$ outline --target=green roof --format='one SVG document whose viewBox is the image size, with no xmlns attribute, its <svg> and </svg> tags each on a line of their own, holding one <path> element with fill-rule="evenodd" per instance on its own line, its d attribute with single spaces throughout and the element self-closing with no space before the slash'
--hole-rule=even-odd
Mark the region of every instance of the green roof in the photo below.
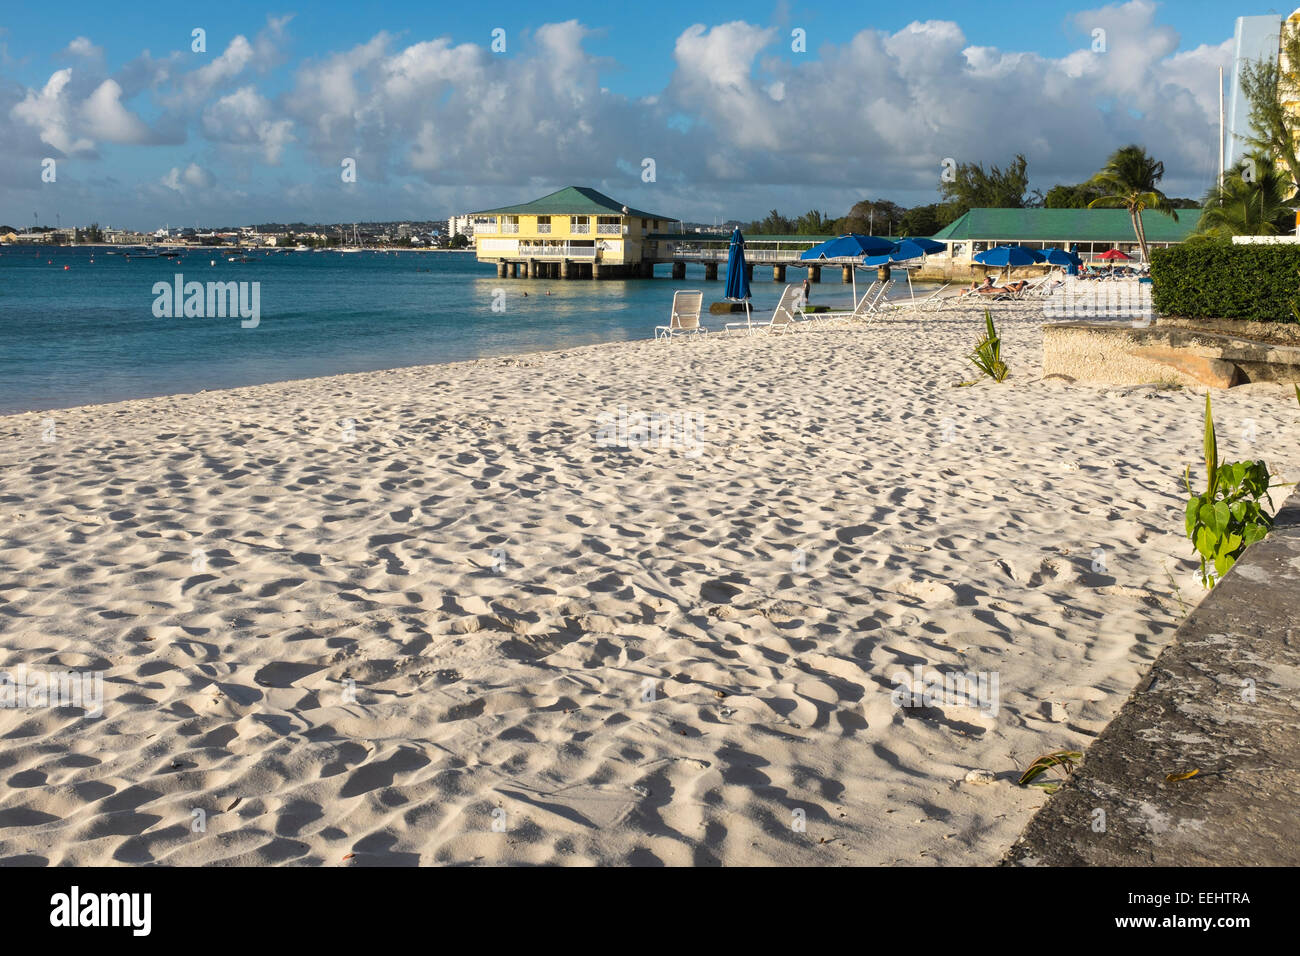
<svg viewBox="0 0 1300 956">
<path fill-rule="evenodd" d="M 667 221 L 677 221 L 671 217 L 629 208 L 624 213 L 624 205 L 608 196 L 588 187 L 569 186 L 530 202 L 474 212 L 469 215 L 623 215 Z"/>
<path fill-rule="evenodd" d="M 1018 209 L 974 208 L 932 237 L 937 241 L 998 240 L 1037 242 L 1136 242 L 1129 213 L 1122 209 Z M 1178 223 L 1163 214 L 1148 212 L 1142 216 L 1148 243 L 1184 242 L 1196 226 L 1198 210 L 1180 210 Z"/>
</svg>

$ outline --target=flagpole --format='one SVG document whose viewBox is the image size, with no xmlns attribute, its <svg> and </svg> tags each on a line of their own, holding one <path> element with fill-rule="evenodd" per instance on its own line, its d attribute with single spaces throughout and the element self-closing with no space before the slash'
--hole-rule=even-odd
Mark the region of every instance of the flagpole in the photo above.
<svg viewBox="0 0 1300 956">
<path fill-rule="evenodd" d="M 1226 148 L 1225 131 L 1224 79 L 1222 65 L 1219 69 L 1219 176 L 1218 183 L 1221 191 L 1225 177 L 1225 152 Z M 1222 195 L 1219 200 L 1222 202 Z"/>
</svg>

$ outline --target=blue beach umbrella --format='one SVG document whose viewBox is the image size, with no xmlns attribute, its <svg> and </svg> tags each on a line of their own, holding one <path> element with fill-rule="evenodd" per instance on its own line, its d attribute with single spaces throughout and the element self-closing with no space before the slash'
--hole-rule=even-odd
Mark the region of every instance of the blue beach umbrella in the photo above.
<svg viewBox="0 0 1300 956">
<path fill-rule="evenodd" d="M 1076 255 L 1058 248 L 1051 248 L 1043 251 L 1046 263 L 1054 266 L 1067 267 L 1081 265 L 1081 260 Z"/>
<path fill-rule="evenodd" d="M 890 252 L 895 244 L 892 240 L 860 234 L 847 234 L 812 247 L 800 255 L 801 260 L 839 259 L 844 258 L 859 258 L 870 255 L 882 255 Z"/>
<path fill-rule="evenodd" d="M 737 227 L 731 236 L 728 256 L 726 285 L 724 297 L 736 301 L 749 300 L 751 296 L 750 287 L 746 276 L 745 243 L 741 230 Z"/>
<path fill-rule="evenodd" d="M 974 261 L 983 265 L 1003 268 L 1009 270 L 1014 267 L 1038 264 L 1044 261 L 1045 257 L 1036 251 L 1019 245 L 1001 245 L 976 255 Z"/>
<path fill-rule="evenodd" d="M 861 234 L 847 234 L 812 247 L 801 254 L 800 259 L 810 261 L 836 259 L 860 259 L 866 256 L 888 255 L 895 246 L 893 240 Z M 856 266 L 852 273 L 855 310 L 857 307 L 856 284 Z"/>
<path fill-rule="evenodd" d="M 947 249 L 947 244 L 928 238 L 906 237 L 899 240 L 898 244 L 910 243 L 920 248 L 925 255 L 945 252 Z"/>
<path fill-rule="evenodd" d="M 890 251 L 881 255 L 868 256 L 864 260 L 864 266 L 877 266 L 914 259 L 921 258 L 936 250 L 926 248 L 922 243 L 930 240 L 920 240 L 904 239 L 895 243 Z M 941 244 L 937 244 L 941 249 L 945 248 Z"/>
<path fill-rule="evenodd" d="M 1043 262 L 1045 257 L 1036 251 L 1019 245 L 1001 245 L 976 255 L 973 259 L 982 265 L 1007 268 L 1037 264 Z"/>
<path fill-rule="evenodd" d="M 872 268 L 925 257 L 929 253 L 935 251 L 942 251 L 946 249 L 945 245 L 926 239 L 903 239 L 896 242 L 890 252 L 876 256 L 869 256 L 864 259 L 864 265 Z M 909 290 L 914 300 L 915 296 L 912 288 L 910 270 L 907 274 Z"/>
</svg>

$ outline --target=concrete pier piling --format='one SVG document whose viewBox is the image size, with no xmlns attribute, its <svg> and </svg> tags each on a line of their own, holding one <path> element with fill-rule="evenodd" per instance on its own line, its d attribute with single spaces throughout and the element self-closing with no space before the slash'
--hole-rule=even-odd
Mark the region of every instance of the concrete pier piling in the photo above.
<svg viewBox="0 0 1300 956">
<path fill-rule="evenodd" d="M 773 266 L 773 281 L 778 283 L 786 281 L 786 266 L 783 264 L 778 264 Z"/>
<path fill-rule="evenodd" d="M 821 283 L 821 266 L 810 266 L 808 270 L 808 280 L 812 283 Z"/>
<path fill-rule="evenodd" d="M 570 272 L 571 266 L 571 260 L 567 259 L 561 260 L 560 267 L 560 278 L 566 280 L 570 279 L 572 277 Z"/>
<path fill-rule="evenodd" d="M 505 278 L 507 273 L 507 265 L 506 260 L 502 259 L 497 262 L 497 278 Z"/>
<path fill-rule="evenodd" d="M 844 266 L 842 269 L 842 282 L 846 284 L 853 282 L 853 266 Z"/>
<path fill-rule="evenodd" d="M 511 278 L 519 278 L 519 262 L 510 262 L 509 265 L 508 276 Z"/>
</svg>

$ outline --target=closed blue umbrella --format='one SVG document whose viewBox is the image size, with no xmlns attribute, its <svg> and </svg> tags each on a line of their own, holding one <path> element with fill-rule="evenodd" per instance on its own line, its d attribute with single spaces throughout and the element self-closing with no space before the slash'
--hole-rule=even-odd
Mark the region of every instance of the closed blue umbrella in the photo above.
<svg viewBox="0 0 1300 956">
<path fill-rule="evenodd" d="M 727 266 L 727 274 L 725 298 L 738 301 L 750 299 L 751 295 L 749 283 L 746 275 L 745 242 L 740 229 L 736 228 L 731 236 Z"/>
</svg>

